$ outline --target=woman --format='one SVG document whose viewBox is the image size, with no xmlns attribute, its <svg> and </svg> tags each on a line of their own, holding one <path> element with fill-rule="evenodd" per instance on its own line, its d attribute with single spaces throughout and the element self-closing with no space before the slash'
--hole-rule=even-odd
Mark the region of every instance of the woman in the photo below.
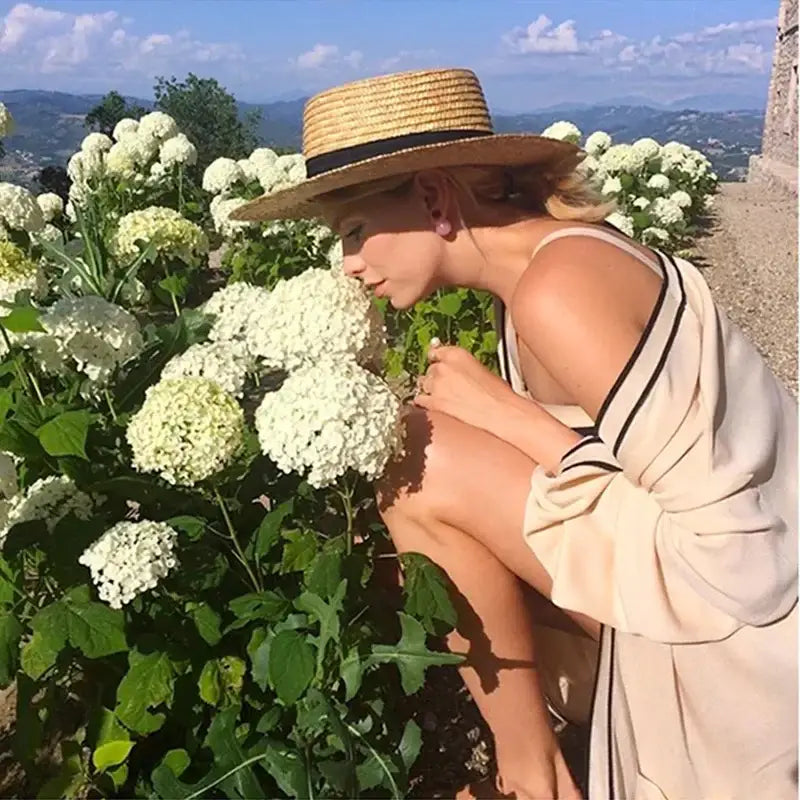
<svg viewBox="0 0 800 800">
<path fill-rule="evenodd" d="M 408 417 L 405 460 L 390 466 L 377 489 L 382 515 L 398 550 L 424 552 L 445 569 L 458 591 L 460 622 L 447 644 L 470 655 L 461 673 L 495 737 L 500 791 L 522 798 L 579 796 L 550 725 L 546 702 L 573 719 L 591 711 L 589 790 L 591 798 L 786 798 L 796 796 L 797 405 L 741 333 L 714 305 L 704 280 L 691 264 L 642 247 L 602 222 L 611 209 L 598 203 L 581 176 L 579 148 L 533 135 L 494 135 L 480 84 L 470 70 L 441 69 L 392 74 L 335 87 L 307 101 L 303 134 L 308 180 L 260 198 L 233 214 L 238 219 L 323 217 L 343 238 L 345 271 L 400 308 L 408 308 L 441 286 L 486 289 L 497 298 L 501 361 L 508 384 L 459 347 L 437 346 Z"/>
</svg>

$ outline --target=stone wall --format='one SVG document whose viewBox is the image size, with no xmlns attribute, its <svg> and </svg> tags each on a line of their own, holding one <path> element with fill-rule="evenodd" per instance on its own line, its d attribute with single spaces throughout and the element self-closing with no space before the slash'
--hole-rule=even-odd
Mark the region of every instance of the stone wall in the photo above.
<svg viewBox="0 0 800 800">
<path fill-rule="evenodd" d="M 780 4 L 762 145 L 762 154 L 751 158 L 748 180 L 768 183 L 779 189 L 785 189 L 797 194 L 798 130 L 798 0 L 781 0 Z"/>
</svg>

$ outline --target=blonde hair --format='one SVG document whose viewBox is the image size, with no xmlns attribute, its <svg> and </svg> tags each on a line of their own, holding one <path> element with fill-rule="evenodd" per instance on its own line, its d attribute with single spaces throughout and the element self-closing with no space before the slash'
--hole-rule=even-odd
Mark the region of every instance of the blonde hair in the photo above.
<svg viewBox="0 0 800 800">
<path fill-rule="evenodd" d="M 578 168 L 584 156 L 582 152 L 564 160 L 536 165 L 469 165 L 439 168 L 460 196 L 468 201 L 467 209 L 459 206 L 463 222 L 468 226 L 500 224 L 511 217 L 521 219 L 534 214 L 546 214 L 555 219 L 589 222 L 600 222 L 616 209 L 616 203 L 605 199 L 583 171 Z M 415 173 L 404 173 L 329 192 L 316 199 L 334 228 L 347 212 L 367 198 L 383 195 L 403 198 L 410 192 Z"/>
</svg>

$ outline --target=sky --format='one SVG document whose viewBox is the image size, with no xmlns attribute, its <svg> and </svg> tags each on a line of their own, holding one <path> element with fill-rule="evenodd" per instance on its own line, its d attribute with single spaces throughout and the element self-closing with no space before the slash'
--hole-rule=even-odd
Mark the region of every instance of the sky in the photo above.
<svg viewBox="0 0 800 800">
<path fill-rule="evenodd" d="M 563 103 L 594 102 L 634 96 L 665 103 L 696 95 L 736 94 L 765 99 L 767 94 L 779 0 L 69 0 L 23 3 L 0 1 L 0 89 L 50 89 L 80 94 L 116 91 L 150 99 L 155 75 L 185 77 L 189 72 L 215 78 L 241 101 L 262 102 L 307 96 L 342 83 L 378 74 L 434 67 L 466 67 L 477 72 L 491 111 L 521 112 Z"/>
</svg>

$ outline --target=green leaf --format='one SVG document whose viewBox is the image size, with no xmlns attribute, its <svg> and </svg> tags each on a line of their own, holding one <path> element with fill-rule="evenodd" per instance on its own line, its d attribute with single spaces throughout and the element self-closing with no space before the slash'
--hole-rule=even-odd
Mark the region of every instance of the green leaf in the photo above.
<svg viewBox="0 0 800 800">
<path fill-rule="evenodd" d="M 212 706 L 229 705 L 237 700 L 241 693 L 246 666 L 243 660 L 234 656 L 225 656 L 218 659 L 210 660 L 205 664 L 198 682 L 199 691 L 201 699 Z"/>
<path fill-rule="evenodd" d="M 97 712 L 98 716 L 94 717 L 90 726 L 88 737 L 88 741 L 92 743 L 96 749 L 109 742 L 128 740 L 130 737 L 128 731 L 118 720 L 115 714 L 110 709 L 101 706 Z"/>
<path fill-rule="evenodd" d="M 187 769 L 191 762 L 190 758 L 187 751 L 183 749 L 173 749 L 166 753 L 160 763 L 169 768 L 177 778 Z"/>
<path fill-rule="evenodd" d="M 21 648 L 20 659 L 22 670 L 34 680 L 38 680 L 44 673 L 54 665 L 59 653 L 66 641 L 57 646 L 51 639 L 39 632 L 34 632 L 32 638 Z"/>
<path fill-rule="evenodd" d="M 371 654 L 367 659 L 368 664 L 383 663 L 395 663 L 400 671 L 401 685 L 407 695 L 413 694 L 421 688 L 424 682 L 425 669 L 431 666 L 462 663 L 465 658 L 461 655 L 431 651 L 427 648 L 425 631 L 420 622 L 402 612 L 398 612 L 401 624 L 402 633 L 400 641 L 395 645 L 373 645 Z"/>
<path fill-rule="evenodd" d="M 340 674 L 345 684 L 346 690 L 345 701 L 349 701 L 357 694 L 362 682 L 364 667 L 358 648 L 354 646 L 350 649 L 340 665 Z"/>
<path fill-rule="evenodd" d="M 311 592 L 304 592 L 295 602 L 295 607 L 316 617 L 320 624 L 320 633 L 317 648 L 317 675 L 321 673 L 326 647 L 329 641 L 338 641 L 340 630 L 339 614 L 344 610 L 342 604 L 346 592 L 347 580 L 343 579 L 338 586 L 334 596 L 329 604 L 317 595 Z"/>
<path fill-rule="evenodd" d="M 281 529 L 284 521 L 293 511 L 295 501 L 291 498 L 273 509 L 266 515 L 260 524 L 255 536 L 255 554 L 258 559 L 262 558 L 281 539 Z"/>
<path fill-rule="evenodd" d="M 39 322 L 40 314 L 39 310 L 31 306 L 15 307 L 8 315 L 0 317 L 0 322 L 7 330 L 15 332 L 44 332 L 45 330 Z"/>
<path fill-rule="evenodd" d="M 455 317 L 458 313 L 462 306 L 462 299 L 456 292 L 450 292 L 439 297 L 438 306 L 439 312 L 449 317 Z"/>
<path fill-rule="evenodd" d="M 232 613 L 237 617 L 237 621 L 231 624 L 226 630 L 232 630 L 242 627 L 249 622 L 255 620 L 264 620 L 274 622 L 283 618 L 290 607 L 289 601 L 276 592 L 270 591 L 255 593 L 248 593 L 230 601 L 228 606 Z"/>
<path fill-rule="evenodd" d="M 205 520 L 197 517 L 182 515 L 165 520 L 165 522 L 178 531 L 186 534 L 190 540 L 194 541 L 200 538 L 205 530 L 206 524 Z"/>
<path fill-rule="evenodd" d="M 219 614 L 215 611 L 205 602 L 193 602 L 191 601 L 186 603 L 186 609 L 190 614 L 195 624 L 200 635 L 209 645 L 214 646 L 221 640 L 222 636 L 220 625 L 221 619 Z"/>
<path fill-rule="evenodd" d="M 256 628 L 251 635 L 247 650 L 250 657 L 252 666 L 251 671 L 252 678 L 262 691 L 265 691 L 269 682 L 269 652 L 271 643 L 274 637 L 272 633 L 268 634 L 264 628 Z"/>
<path fill-rule="evenodd" d="M 41 426 L 37 431 L 38 438 L 42 446 L 47 453 L 54 456 L 76 456 L 86 459 L 85 447 L 87 435 L 93 416 L 89 411 L 82 410 L 80 411 L 70 411 L 63 413 Z"/>
<path fill-rule="evenodd" d="M 334 543 L 326 543 L 323 550 L 319 552 L 307 569 L 305 575 L 305 582 L 308 590 L 324 598 L 329 598 L 334 595 L 342 578 L 342 563 L 344 552 L 344 542 L 335 540 Z"/>
<path fill-rule="evenodd" d="M 444 633 L 435 629 L 433 621 L 440 620 L 447 624 L 449 630 L 457 625 L 457 615 L 448 590 L 448 580 L 444 572 L 427 557 L 419 553 L 404 553 L 399 556 L 404 576 L 405 611 L 409 614 L 421 619 L 429 633 Z"/>
<path fill-rule="evenodd" d="M 414 720 L 410 719 L 406 725 L 399 746 L 399 752 L 407 772 L 416 760 L 421 750 L 422 740 L 421 728 Z"/>
<path fill-rule="evenodd" d="M 288 540 L 284 547 L 281 568 L 282 573 L 286 573 L 305 570 L 313 560 L 318 548 L 317 538 L 314 532 L 309 530 L 290 530 L 283 533 L 284 538 Z"/>
<path fill-rule="evenodd" d="M 240 710 L 239 706 L 233 706 L 218 713 L 210 724 L 205 743 L 212 751 L 216 766 L 228 769 L 240 766 L 247 759 L 247 755 L 242 749 L 236 737 L 235 726 Z M 214 796 L 218 796 L 218 789 L 224 789 L 230 797 L 259 798 L 264 796 L 251 765 L 238 770 L 214 789 Z"/>
<path fill-rule="evenodd" d="M 114 767 L 126 760 L 135 743 L 128 740 L 119 740 L 105 743 L 93 751 L 92 760 L 94 765 L 100 772 L 104 772 L 110 767 Z"/>
<path fill-rule="evenodd" d="M 173 274 L 159 281 L 158 286 L 167 292 L 180 298 L 184 297 L 189 285 L 188 277 L 181 275 Z"/>
<path fill-rule="evenodd" d="M 307 772 L 303 758 L 297 751 L 288 748 L 284 745 L 271 742 L 265 749 L 264 767 L 275 780 L 282 792 L 288 797 L 303 798 L 310 797 Z"/>
<path fill-rule="evenodd" d="M 13 681 L 19 661 L 20 653 L 19 644 L 23 629 L 16 617 L 9 613 L 0 613 L 0 686 L 5 687 Z"/>
<path fill-rule="evenodd" d="M 313 650 L 304 637 L 295 631 L 287 630 L 276 635 L 271 644 L 268 669 L 270 682 L 280 699 L 287 705 L 292 705 L 303 693 L 310 684 L 314 674 L 314 655 Z"/>
<path fill-rule="evenodd" d="M 146 734 L 156 731 L 164 724 L 165 713 L 152 713 L 148 710 L 163 703 L 169 706 L 173 699 L 176 674 L 176 667 L 165 652 L 155 652 L 144 654 L 132 649 L 129 655 L 129 670 L 118 685 L 117 692 L 117 704 L 115 712 L 121 722 L 137 733 Z"/>
<path fill-rule="evenodd" d="M 71 740 L 61 741 L 62 760 L 58 774 L 42 786 L 36 798 L 57 800 L 61 798 L 76 798 L 88 782 L 81 757 L 81 748 L 78 742 Z"/>
</svg>

